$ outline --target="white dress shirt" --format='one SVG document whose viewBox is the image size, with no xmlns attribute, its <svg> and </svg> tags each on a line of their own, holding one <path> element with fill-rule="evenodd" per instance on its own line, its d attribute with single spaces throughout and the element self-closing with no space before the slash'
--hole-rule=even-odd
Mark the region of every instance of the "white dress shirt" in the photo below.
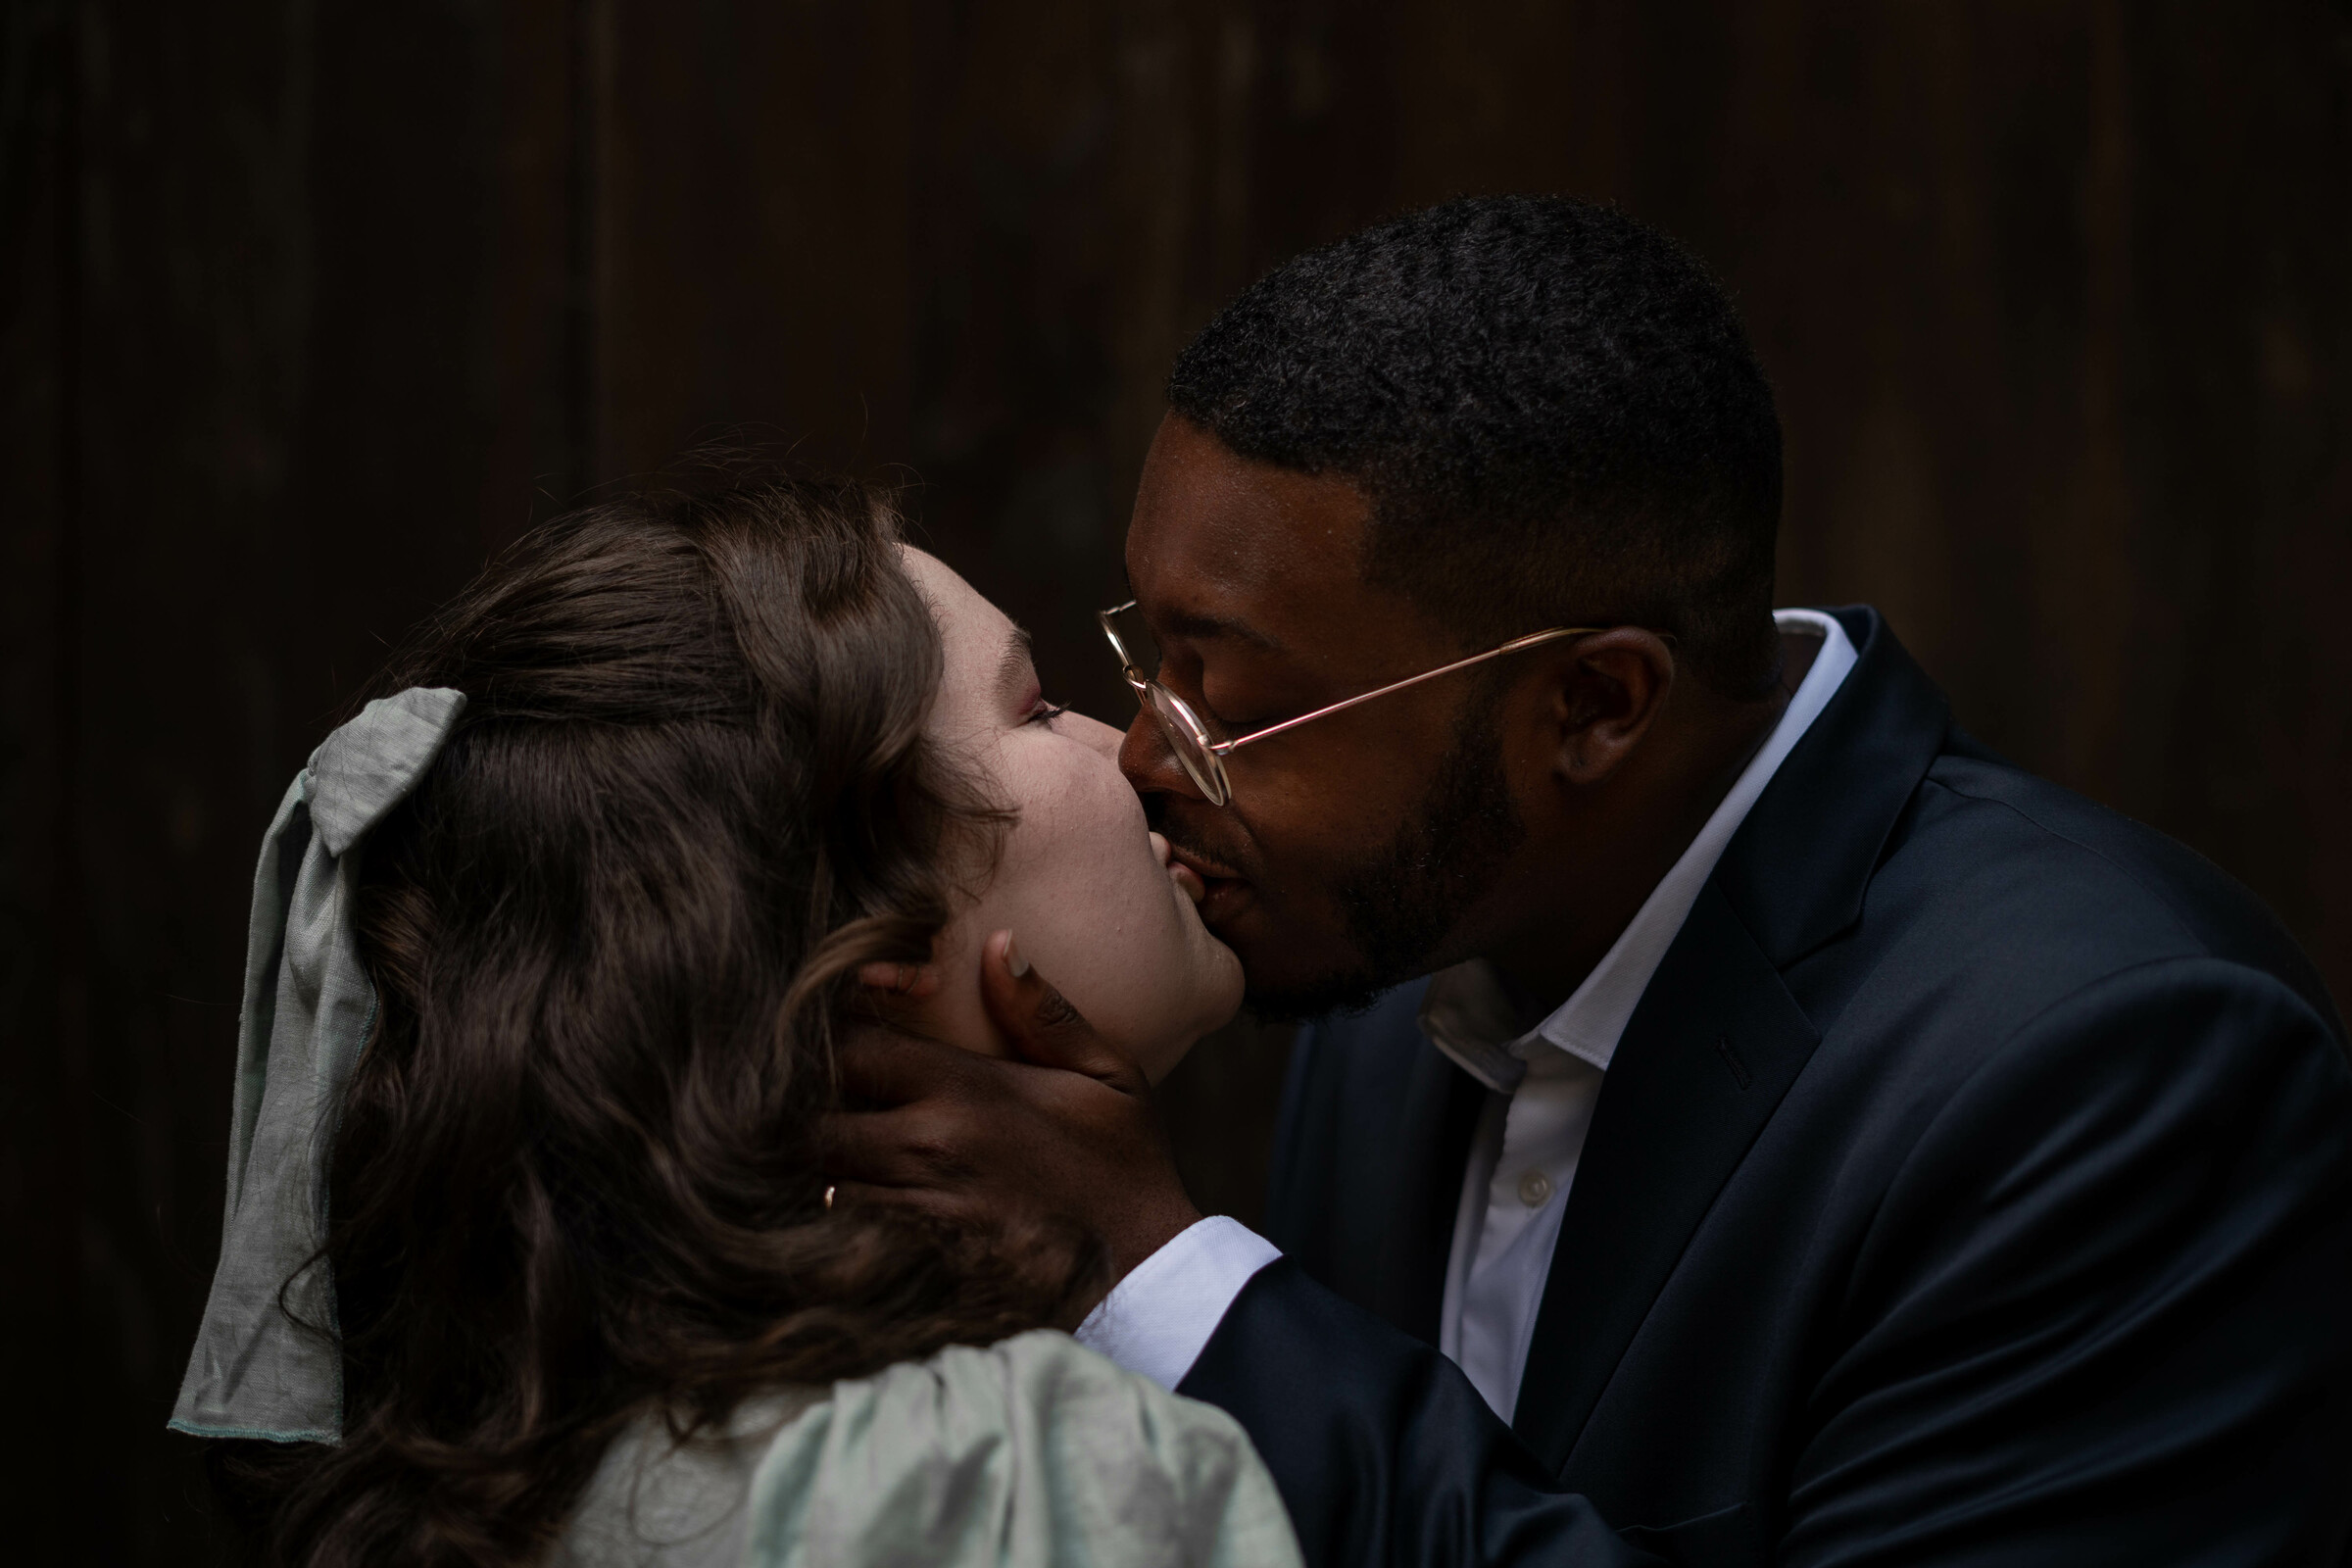
<svg viewBox="0 0 2352 1568">
<path fill-rule="evenodd" d="M 1498 978 L 1481 958 L 1433 975 L 1420 1017 L 1430 1040 L 1492 1091 L 1473 1141 L 1455 1222 L 1440 1322 L 1440 1343 L 1503 1421 L 1511 1417 L 1571 1185 L 1600 1086 L 1625 1026 L 1732 837 L 1786 757 L 1836 693 L 1857 657 L 1836 618 L 1810 611 L 1781 611 L 1775 616 L 1783 632 L 1823 639 L 1813 663 L 1775 727 L 1697 834 L 1577 991 L 1534 1030 L 1520 1033 Z M 1216 1216 L 1187 1229 L 1121 1280 L 1079 1329 L 1077 1338 L 1120 1364 L 1172 1389 L 1186 1375 L 1246 1282 L 1280 1252 L 1235 1220 Z"/>
</svg>

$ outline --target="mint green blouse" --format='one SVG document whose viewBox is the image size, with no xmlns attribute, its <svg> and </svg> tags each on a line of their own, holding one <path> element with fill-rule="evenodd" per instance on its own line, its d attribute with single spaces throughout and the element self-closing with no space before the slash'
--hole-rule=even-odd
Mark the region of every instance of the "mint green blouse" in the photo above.
<svg viewBox="0 0 2352 1568">
<path fill-rule="evenodd" d="M 560 1568 L 874 1568 L 891 1565 L 1130 1568 L 1292 1568 L 1301 1557 L 1271 1478 L 1237 1422 L 1218 1409 L 1172 1394 L 1052 1331 L 1034 1331 L 986 1348 L 955 1348 L 868 1378 L 784 1392 L 746 1403 L 723 1432 L 679 1447 L 659 1419 L 645 1419 L 612 1445 L 550 1562 Z"/>
</svg>

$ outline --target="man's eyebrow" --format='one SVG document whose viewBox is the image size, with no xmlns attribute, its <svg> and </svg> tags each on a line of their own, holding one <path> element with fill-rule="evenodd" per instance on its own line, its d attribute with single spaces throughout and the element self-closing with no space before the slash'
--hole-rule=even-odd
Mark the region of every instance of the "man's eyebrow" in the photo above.
<svg viewBox="0 0 2352 1568">
<path fill-rule="evenodd" d="M 1167 615 L 1163 622 L 1165 635 L 1194 641 L 1229 639 L 1247 643 L 1269 652 L 1280 653 L 1283 647 L 1277 640 L 1261 630 L 1245 622 L 1207 614 L 1181 612 Z"/>
<path fill-rule="evenodd" d="M 998 683 L 1001 692 L 1007 700 L 1017 700 L 1025 695 L 1033 676 L 1031 634 L 1015 621 L 1011 623 L 1000 658 Z"/>
</svg>

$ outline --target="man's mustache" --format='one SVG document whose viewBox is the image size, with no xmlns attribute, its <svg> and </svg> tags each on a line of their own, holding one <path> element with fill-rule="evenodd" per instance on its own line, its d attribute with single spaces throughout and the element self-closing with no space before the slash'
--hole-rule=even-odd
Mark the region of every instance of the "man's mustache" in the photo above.
<svg viewBox="0 0 2352 1568">
<path fill-rule="evenodd" d="M 1198 833 L 1173 818 L 1166 797 L 1147 801 L 1147 815 L 1150 826 L 1167 840 L 1172 850 L 1189 861 L 1204 875 L 1249 881 L 1247 874 L 1235 867 L 1236 858 L 1213 849 Z"/>
</svg>

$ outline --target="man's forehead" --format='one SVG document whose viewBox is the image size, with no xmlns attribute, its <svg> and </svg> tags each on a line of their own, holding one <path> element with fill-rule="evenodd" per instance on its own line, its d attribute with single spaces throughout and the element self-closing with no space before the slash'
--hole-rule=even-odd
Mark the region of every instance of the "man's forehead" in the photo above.
<svg viewBox="0 0 2352 1568">
<path fill-rule="evenodd" d="M 1203 432 L 1171 417 L 1152 446 L 1127 543 L 1129 581 L 1162 635 L 1277 644 L 1284 625 L 1335 613 L 1365 592 L 1358 564 L 1370 503 L 1352 483 L 1339 476 L 1307 474 L 1241 459 Z"/>
</svg>

